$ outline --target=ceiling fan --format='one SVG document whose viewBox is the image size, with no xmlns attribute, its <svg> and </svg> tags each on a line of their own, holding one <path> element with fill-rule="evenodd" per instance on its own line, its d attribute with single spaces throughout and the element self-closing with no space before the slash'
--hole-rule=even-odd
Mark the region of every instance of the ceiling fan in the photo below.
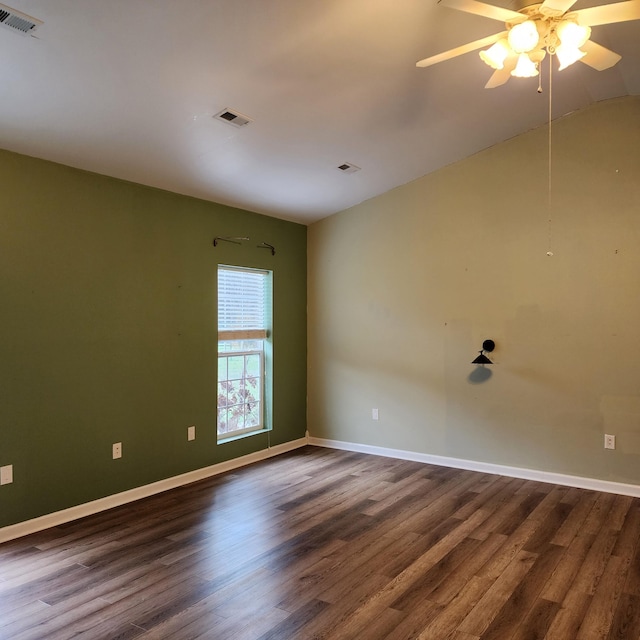
<svg viewBox="0 0 640 640">
<path fill-rule="evenodd" d="M 517 11 L 496 6 L 473 0 L 439 0 L 440 5 L 496 20 L 505 23 L 505 30 L 419 61 L 417 67 L 426 67 L 484 47 L 490 47 L 479 52 L 482 61 L 495 70 L 484 88 L 494 88 L 504 84 L 512 77 L 531 77 L 539 74 L 539 65 L 546 55 L 557 55 L 561 70 L 579 60 L 597 70 L 603 70 L 613 66 L 621 59 L 620 55 L 590 40 L 592 26 L 640 19 L 640 0 L 630 0 L 578 10 L 570 11 L 576 0 L 546 0 L 541 4 L 533 4 Z"/>
</svg>

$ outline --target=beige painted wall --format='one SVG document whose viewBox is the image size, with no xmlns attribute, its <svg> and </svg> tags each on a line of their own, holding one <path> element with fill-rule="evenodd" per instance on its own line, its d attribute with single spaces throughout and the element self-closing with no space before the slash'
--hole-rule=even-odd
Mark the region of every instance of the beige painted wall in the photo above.
<svg viewBox="0 0 640 640">
<path fill-rule="evenodd" d="M 624 482 L 640 483 L 640 97 L 605 102 L 553 122 L 552 201 L 548 208 L 547 127 L 532 131 L 310 226 L 308 236 L 309 317 L 308 338 L 308 425 L 311 436 Z M 486 337 L 496 340 L 490 379 L 478 382 L 472 361 Z M 617 435 L 617 450 L 603 450 L 603 433 Z M 371 420 L 371 408 L 379 407 L 380 421 Z"/>
</svg>

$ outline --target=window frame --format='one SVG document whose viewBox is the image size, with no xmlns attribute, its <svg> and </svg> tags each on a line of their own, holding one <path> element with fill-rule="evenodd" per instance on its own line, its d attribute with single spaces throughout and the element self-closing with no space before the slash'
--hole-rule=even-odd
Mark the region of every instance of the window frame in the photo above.
<svg viewBox="0 0 640 640">
<path fill-rule="evenodd" d="M 271 381 L 272 369 L 271 359 L 272 353 L 271 331 L 272 317 L 273 272 L 267 269 L 223 264 L 217 264 L 217 284 L 220 284 L 219 275 L 221 270 L 251 273 L 257 273 L 264 276 L 264 297 L 263 302 L 264 322 L 265 326 L 261 328 L 217 329 L 217 354 L 218 366 L 216 370 L 216 435 L 218 444 L 270 431 L 271 427 L 271 401 L 272 385 Z M 259 398 L 260 410 L 258 425 L 219 433 L 220 410 L 230 405 L 222 406 L 218 404 L 221 390 L 219 375 L 220 359 L 235 356 L 249 354 L 258 354 L 260 358 Z M 230 351 L 220 349 L 220 342 L 261 341 L 261 347 L 257 348 L 249 347 L 241 344 L 238 349 Z M 218 285 L 217 290 L 218 318 L 220 324 L 220 289 Z M 246 373 L 246 369 L 243 373 L 243 380 Z"/>
</svg>

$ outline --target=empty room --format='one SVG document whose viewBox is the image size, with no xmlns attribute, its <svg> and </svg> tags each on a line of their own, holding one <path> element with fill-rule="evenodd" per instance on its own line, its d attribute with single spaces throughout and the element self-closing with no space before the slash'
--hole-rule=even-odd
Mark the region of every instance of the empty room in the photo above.
<svg viewBox="0 0 640 640">
<path fill-rule="evenodd" d="M 437 0 L 249 0 L 15 1 L 0 7 L 0 53 L 4 67 L 0 105 L 0 294 L 0 639 L 349 640 L 640 639 L 640 4 L 640 0 L 546 0 L 541 4 L 513 1 Z"/>
</svg>

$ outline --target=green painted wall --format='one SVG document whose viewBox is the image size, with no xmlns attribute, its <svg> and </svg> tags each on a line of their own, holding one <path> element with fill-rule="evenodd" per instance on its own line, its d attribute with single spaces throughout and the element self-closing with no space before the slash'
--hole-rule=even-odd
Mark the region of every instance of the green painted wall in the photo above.
<svg viewBox="0 0 640 640">
<path fill-rule="evenodd" d="M 14 483 L 0 487 L 0 527 L 15 523 L 266 448 L 268 439 L 262 434 L 223 445 L 216 444 L 215 428 L 216 336 L 216 264 L 238 264 L 274 270 L 274 382 L 272 446 L 305 436 L 306 423 L 306 227 L 260 215 L 112 179 L 12 153 L 0 151 L 0 173 L 5 184 L 0 202 L 0 465 L 13 464 Z M 215 249 L 211 240 L 217 236 L 250 236 L 242 246 L 222 243 Z M 123 442 L 123 459 L 111 460 L 111 444 Z M 187 443 L 186 430 L 193 423 L 197 428 L 197 440 Z M 264 240 L 277 248 L 275 256 L 255 245 Z"/>
<path fill-rule="evenodd" d="M 640 97 L 603 102 L 554 122 L 552 207 L 547 209 L 547 127 L 532 131 L 315 224 L 309 227 L 309 398 L 308 421 L 311 436 L 630 483 L 640 484 L 640 113 Z M 483 382 L 471 362 L 487 337 L 496 340 L 491 377 Z M 617 450 L 603 450 L 603 433 L 617 435 Z M 380 421 L 371 420 L 371 408 L 379 407 Z M 553 257 L 546 256 L 550 232 Z"/>
</svg>

